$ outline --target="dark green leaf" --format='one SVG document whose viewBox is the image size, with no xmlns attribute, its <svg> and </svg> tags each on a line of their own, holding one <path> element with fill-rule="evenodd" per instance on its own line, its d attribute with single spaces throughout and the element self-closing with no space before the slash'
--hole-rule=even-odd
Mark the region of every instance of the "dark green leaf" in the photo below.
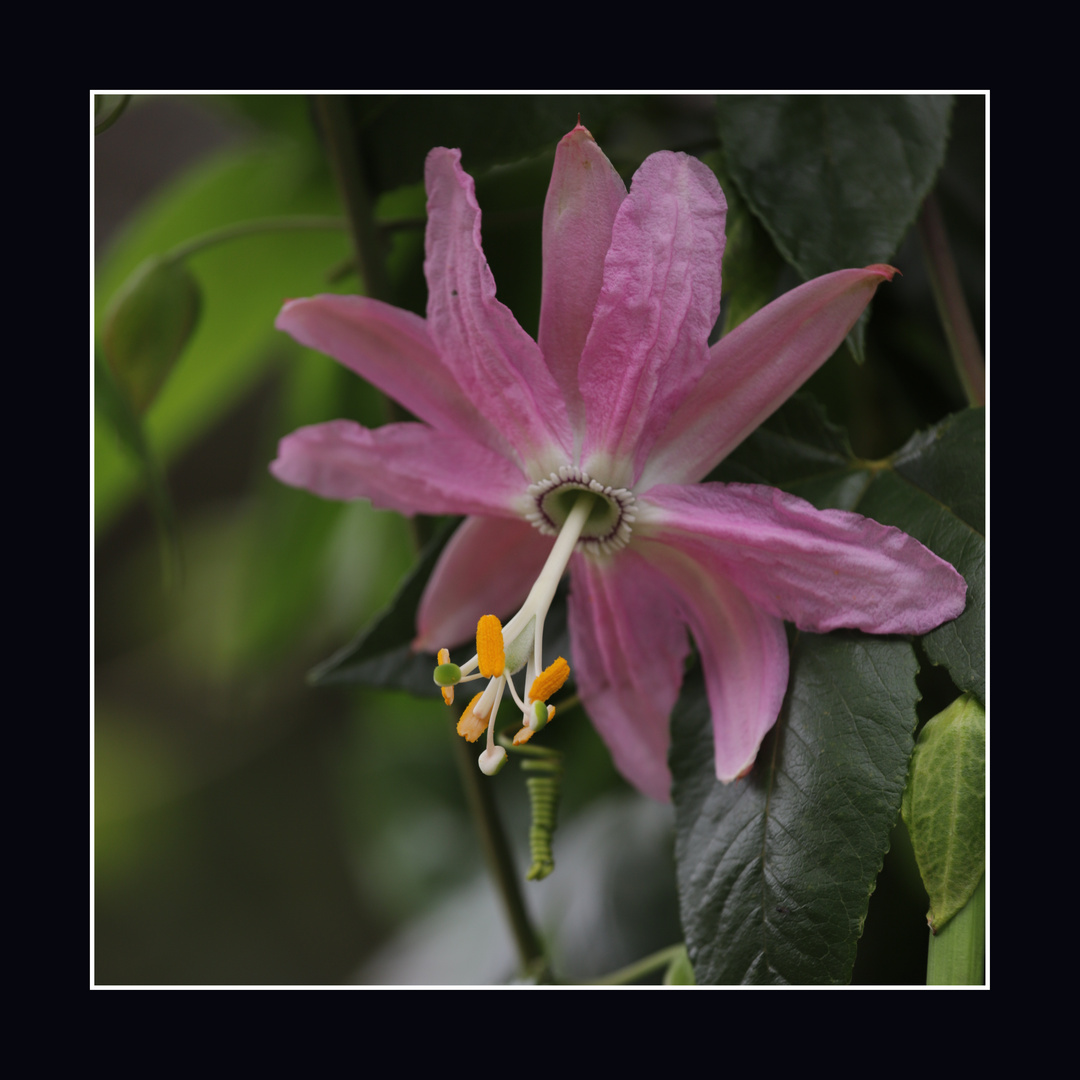
<svg viewBox="0 0 1080 1080">
<path fill-rule="evenodd" d="M 102 331 L 102 345 L 110 369 L 119 386 L 139 413 L 145 412 L 171 372 L 194 331 L 199 315 L 201 300 L 198 284 L 184 263 L 153 256 L 141 264 L 114 297 L 106 314 Z"/>
<path fill-rule="evenodd" d="M 958 689 L 971 692 L 985 702 L 985 569 L 984 502 L 985 478 L 984 409 L 976 408 L 953 415 L 927 432 L 918 434 L 888 462 L 891 467 L 879 469 L 855 509 L 880 522 L 902 528 L 950 563 L 964 576 L 968 586 L 967 605 L 962 615 L 925 635 L 921 642 L 931 662 L 944 665 Z"/>
<path fill-rule="evenodd" d="M 700 676 L 688 683 L 673 720 L 672 764 L 678 828 L 677 855 L 687 936 L 699 981 L 845 981 L 895 811 L 913 728 L 914 660 L 905 641 L 852 634 L 802 635 L 794 646 L 788 698 L 776 730 L 766 739 L 751 777 L 725 788 L 714 780 L 708 706 Z M 964 615 L 921 639 L 930 658 L 946 665 L 956 685 L 981 693 L 984 666 L 982 533 L 984 476 L 982 410 L 967 410 L 918 435 L 888 460 L 871 462 L 856 459 L 843 432 L 831 424 L 811 398 L 795 398 L 785 406 L 720 466 L 716 479 L 774 484 L 808 499 L 817 506 L 855 510 L 909 532 L 960 570 L 969 584 L 969 603 Z M 875 790 L 888 804 L 883 808 L 866 800 L 875 769 L 881 774 Z"/>
<path fill-rule="evenodd" d="M 927 918 L 935 934 L 969 901 L 983 875 L 985 864 L 985 713 L 974 697 L 966 694 L 925 724 L 916 745 L 902 808 L 922 878 L 931 902 Z"/>
<path fill-rule="evenodd" d="M 889 261 L 912 222 L 944 159 L 953 99 L 943 96 L 721 96 L 717 102 L 718 126 L 727 169 L 787 260 L 806 279 L 835 270 Z M 861 355 L 861 323 L 854 330 L 856 356 Z"/>
<path fill-rule="evenodd" d="M 720 154 L 713 152 L 704 159 L 717 174 L 727 202 L 726 235 L 722 269 L 724 302 L 723 333 L 729 332 L 775 298 L 783 260 L 772 241 L 759 221 L 753 214 L 723 167 Z"/>
<path fill-rule="evenodd" d="M 781 487 L 808 500 L 820 509 L 851 509 L 865 488 L 870 473 L 855 458 L 845 432 L 829 421 L 820 405 L 810 395 L 796 395 L 730 455 L 709 478 L 726 482 L 758 483 Z"/>
<path fill-rule="evenodd" d="M 715 778 L 710 709 L 699 670 L 688 678 L 672 719 L 671 762 L 676 819 L 676 855 L 681 908 L 689 953 L 698 983 L 842 983 L 849 980 L 866 911 L 900 805 L 915 724 L 917 662 L 908 640 L 839 632 L 824 636 L 799 634 L 792 649 L 789 690 L 777 725 L 764 741 L 751 774 L 726 786 Z"/>
</svg>

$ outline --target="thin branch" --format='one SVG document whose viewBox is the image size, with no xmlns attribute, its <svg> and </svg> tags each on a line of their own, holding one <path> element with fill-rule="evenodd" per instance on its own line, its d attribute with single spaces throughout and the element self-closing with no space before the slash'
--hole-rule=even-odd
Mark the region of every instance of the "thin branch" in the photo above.
<svg viewBox="0 0 1080 1080">
<path fill-rule="evenodd" d="M 951 356 L 970 403 L 978 406 L 985 404 L 985 363 L 962 289 L 939 207 L 935 195 L 931 192 L 925 200 L 917 224 L 918 231 L 936 303 L 945 331 Z"/>
</svg>

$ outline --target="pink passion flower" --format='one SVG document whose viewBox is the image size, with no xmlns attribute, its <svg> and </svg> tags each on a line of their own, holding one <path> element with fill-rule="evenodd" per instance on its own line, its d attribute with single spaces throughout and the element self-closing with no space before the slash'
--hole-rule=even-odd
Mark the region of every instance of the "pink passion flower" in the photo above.
<svg viewBox="0 0 1080 1080">
<path fill-rule="evenodd" d="M 543 218 L 543 295 L 537 341 L 499 300 L 481 244 L 481 212 L 458 150 L 435 148 L 426 158 L 428 318 L 368 298 L 328 295 L 287 302 L 275 324 L 303 344 L 329 354 L 402 404 L 419 420 L 370 430 L 344 419 L 301 429 L 284 438 L 270 470 L 281 481 L 333 500 L 363 499 L 398 512 L 467 515 L 437 562 L 419 607 L 415 649 L 440 653 L 436 679 L 449 700 L 456 681 L 489 680 L 465 711 L 458 729 L 471 740 L 488 731 L 480 767 L 493 773 L 505 755 L 492 741 L 495 714 L 507 688 L 522 712 L 521 740 L 543 725 L 551 711 L 545 699 L 567 676 L 565 660 L 543 664 L 543 624 L 558 583 L 568 567 L 571 653 L 579 696 L 625 777 L 655 799 L 669 799 L 669 715 L 677 699 L 692 634 L 702 662 L 712 717 L 717 777 L 727 783 L 745 774 L 778 716 L 787 687 L 789 658 L 783 620 L 814 633 L 847 626 L 874 633 L 923 633 L 962 613 L 967 585 L 953 568 L 905 533 L 853 513 L 815 508 L 804 500 L 765 486 L 698 482 L 817 369 L 842 341 L 892 267 L 877 265 L 825 274 L 780 297 L 709 348 L 708 337 L 719 315 L 726 201 L 711 169 L 683 153 L 653 153 L 626 187 L 587 130 L 578 125 L 558 146 Z M 478 654 L 458 668 L 443 649 L 475 635 Z M 526 693 L 519 693 L 510 676 L 524 667 Z"/>
</svg>

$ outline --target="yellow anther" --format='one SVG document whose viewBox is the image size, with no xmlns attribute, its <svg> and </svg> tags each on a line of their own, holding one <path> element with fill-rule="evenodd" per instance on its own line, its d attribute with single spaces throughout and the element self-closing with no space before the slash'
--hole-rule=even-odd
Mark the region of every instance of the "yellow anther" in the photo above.
<svg viewBox="0 0 1080 1080">
<path fill-rule="evenodd" d="M 534 733 L 532 729 L 527 726 L 525 726 L 514 736 L 513 745 L 518 746 L 527 743 Z"/>
<path fill-rule="evenodd" d="M 487 730 L 487 718 L 481 718 L 475 714 L 474 709 L 483 695 L 482 692 L 475 695 L 462 715 L 457 725 L 457 733 L 471 743 L 476 741 Z"/>
<path fill-rule="evenodd" d="M 454 690 L 453 686 L 442 686 L 441 692 L 444 702 L 448 707 L 454 703 Z M 443 648 L 438 650 L 437 661 L 439 666 L 449 663 L 450 659 L 449 649 Z"/>
<path fill-rule="evenodd" d="M 565 684 L 570 674 L 570 667 L 564 658 L 560 657 L 535 678 L 529 693 L 530 701 L 545 701 Z"/>
<path fill-rule="evenodd" d="M 480 674 L 487 679 L 502 675 L 505 667 L 505 654 L 501 622 L 493 615 L 485 615 L 480 618 L 477 629 L 477 653 Z"/>
</svg>

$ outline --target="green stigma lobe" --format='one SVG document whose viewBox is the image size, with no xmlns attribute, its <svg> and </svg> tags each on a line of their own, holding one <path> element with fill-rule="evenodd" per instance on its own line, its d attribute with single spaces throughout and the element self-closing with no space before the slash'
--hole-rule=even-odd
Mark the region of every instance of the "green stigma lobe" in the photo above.
<svg viewBox="0 0 1080 1080">
<path fill-rule="evenodd" d="M 453 663 L 448 662 L 440 665 L 435 669 L 433 677 L 435 683 L 441 687 L 456 685 L 461 679 L 461 670 L 459 666 Z"/>
</svg>

